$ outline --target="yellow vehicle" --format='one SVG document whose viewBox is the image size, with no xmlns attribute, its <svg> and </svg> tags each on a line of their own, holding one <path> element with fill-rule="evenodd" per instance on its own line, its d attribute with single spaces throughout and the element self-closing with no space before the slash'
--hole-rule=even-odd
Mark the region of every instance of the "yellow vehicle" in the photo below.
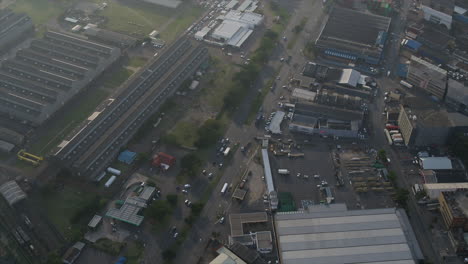
<svg viewBox="0 0 468 264">
<path fill-rule="evenodd" d="M 38 166 L 43 159 L 43 157 L 34 155 L 25 151 L 26 150 L 22 149 L 17 154 L 18 159 L 21 160 L 28 162 L 34 165 L 34 166 Z"/>
</svg>

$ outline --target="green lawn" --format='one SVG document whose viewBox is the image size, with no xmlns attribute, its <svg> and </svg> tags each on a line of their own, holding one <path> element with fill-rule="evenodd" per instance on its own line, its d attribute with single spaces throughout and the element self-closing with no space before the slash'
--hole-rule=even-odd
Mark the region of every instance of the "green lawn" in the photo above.
<svg viewBox="0 0 468 264">
<path fill-rule="evenodd" d="M 94 198 L 94 194 L 84 191 L 78 190 L 70 186 L 65 185 L 63 189 L 59 191 L 53 190 L 54 191 L 49 191 L 42 196 L 44 208 L 49 218 L 58 229 L 65 237 L 69 238 L 71 234 L 72 230 L 70 228 L 72 224 L 70 223 L 72 216 L 76 214 L 76 212 L 88 204 Z"/>
<path fill-rule="evenodd" d="M 13 11 L 18 12 L 23 12 L 29 15 L 32 19 L 39 33 L 45 31 L 45 24 L 51 19 L 58 17 L 65 9 L 67 5 L 66 3 L 58 1 L 42 0 L 16 0 L 16 3 L 9 6 Z"/>
<path fill-rule="evenodd" d="M 121 68 L 119 71 L 107 77 L 105 83 L 104 81 L 104 86 L 108 88 L 116 88 L 120 86 L 123 83 L 134 73 L 132 70 L 124 68 Z"/>
<path fill-rule="evenodd" d="M 136 68 L 144 66 L 147 63 L 148 59 L 144 57 L 133 57 L 129 59 L 128 66 Z"/>
<path fill-rule="evenodd" d="M 100 14 L 106 17 L 108 20 L 104 26 L 108 29 L 132 35 L 136 37 L 144 37 L 152 31 L 157 30 L 161 32 L 162 38 L 168 42 L 172 41 L 176 36 L 184 30 L 197 18 L 202 14 L 202 9 L 194 6 L 189 3 L 183 3 L 178 9 L 172 9 L 146 3 L 142 1 L 134 1 L 130 7 L 117 1 L 112 1 Z M 160 28 L 173 16 L 177 18 L 167 26 L 165 30 Z"/>
<path fill-rule="evenodd" d="M 44 133 L 44 136 L 36 140 L 27 151 L 40 155 L 45 155 L 57 145 L 59 144 L 61 140 L 77 126 L 81 122 L 87 118 L 93 111 L 108 95 L 108 93 L 102 90 L 96 89 L 91 89 L 78 97 L 84 97 L 71 102 L 64 108 L 59 111 L 62 111 L 59 117 L 51 119 L 46 125 L 48 133 Z"/>
<path fill-rule="evenodd" d="M 202 90 L 202 102 L 207 102 L 210 107 L 214 108 L 214 110 L 219 111 L 221 110 L 224 104 L 224 96 L 228 93 L 229 89 L 233 84 L 232 78 L 234 74 L 238 69 L 235 65 L 226 61 L 222 57 L 218 57 L 213 60 L 212 68 L 217 70 L 216 72 L 207 76 L 206 79 L 209 80 L 206 86 Z"/>
</svg>

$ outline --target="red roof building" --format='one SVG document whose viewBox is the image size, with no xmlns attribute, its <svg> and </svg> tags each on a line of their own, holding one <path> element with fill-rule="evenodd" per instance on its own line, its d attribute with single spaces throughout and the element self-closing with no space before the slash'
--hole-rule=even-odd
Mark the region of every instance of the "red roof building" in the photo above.
<svg viewBox="0 0 468 264">
<path fill-rule="evenodd" d="M 176 160 L 176 158 L 172 156 L 162 152 L 159 152 L 158 154 L 153 157 L 152 165 L 155 166 L 160 167 L 166 170 L 170 168 L 171 166 L 175 164 Z"/>
</svg>

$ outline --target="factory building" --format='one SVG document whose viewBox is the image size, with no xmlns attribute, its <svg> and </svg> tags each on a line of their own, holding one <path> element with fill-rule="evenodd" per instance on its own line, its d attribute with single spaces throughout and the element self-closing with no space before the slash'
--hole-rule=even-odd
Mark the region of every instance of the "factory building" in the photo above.
<svg viewBox="0 0 468 264">
<path fill-rule="evenodd" d="M 330 136 L 337 137 L 355 138 L 358 137 L 360 127 L 363 117 L 362 112 L 340 109 L 324 105 L 305 103 L 298 103 L 296 105 L 294 114 L 289 126 L 290 131 L 312 135 Z"/>
<path fill-rule="evenodd" d="M 447 77 L 447 71 L 422 59 L 415 56 L 411 56 L 411 62 L 408 69 L 407 82 L 413 85 L 418 88 L 422 89 L 427 92 L 434 96 L 439 100 L 443 100 L 445 96 L 446 91 Z"/>
<path fill-rule="evenodd" d="M 386 41 L 391 19 L 387 17 L 366 13 L 344 8 L 335 7 L 331 12 L 325 26 L 316 41 L 316 47 L 322 52 L 322 56 L 330 58 L 341 62 L 345 64 L 351 63 L 364 62 L 370 64 L 378 64 L 382 58 L 382 54 Z"/>
<path fill-rule="evenodd" d="M 0 9 L 0 53 L 7 50 L 7 48 L 16 43 L 21 37 L 29 32 L 32 32 L 34 28 L 31 18 L 25 14 L 18 14 L 14 13 L 9 9 Z"/>
<path fill-rule="evenodd" d="M 250 36 L 253 32 L 254 28 L 259 25 L 263 22 L 263 15 L 258 14 L 250 12 L 243 12 L 232 10 L 226 14 L 217 18 L 222 21 L 219 26 L 215 28 L 211 35 L 212 38 L 219 41 L 223 44 L 231 47 L 240 48 L 243 44 Z"/>
<path fill-rule="evenodd" d="M 423 0 L 421 3 L 421 8 L 423 12 L 424 18 L 427 21 L 437 24 L 441 24 L 447 27 L 447 29 L 451 29 L 452 23 L 452 18 L 454 10 L 455 5 L 454 4 L 454 0 Z"/>
<path fill-rule="evenodd" d="M 32 41 L 29 47 L 18 51 L 16 57 L 3 62 L 0 68 L 0 113 L 15 119 L 35 125 L 39 125 L 49 118 L 71 98 L 78 93 L 98 76 L 108 67 L 119 58 L 121 53 L 120 49 L 93 42 L 73 35 L 64 34 L 59 32 L 50 31 L 45 33 L 43 38 Z"/>
<path fill-rule="evenodd" d="M 417 263 L 424 258 L 408 218 L 404 210 L 393 208 L 357 210 L 347 210 L 346 204 L 331 204 L 326 206 L 320 205 L 313 205 L 302 211 L 279 213 L 275 215 L 275 227 L 278 243 L 280 263 L 287 264 L 303 264 L 307 263 L 322 264 L 365 263 L 387 263 L 410 264 Z"/>
</svg>

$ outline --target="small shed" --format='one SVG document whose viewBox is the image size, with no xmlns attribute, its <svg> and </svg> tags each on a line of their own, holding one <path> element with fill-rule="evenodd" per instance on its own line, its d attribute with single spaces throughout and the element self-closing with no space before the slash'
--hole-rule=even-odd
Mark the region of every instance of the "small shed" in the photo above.
<svg viewBox="0 0 468 264">
<path fill-rule="evenodd" d="M 247 192 L 246 190 L 241 190 L 243 189 L 236 188 L 236 190 L 234 192 L 232 197 L 241 201 L 244 200 L 245 197 Z"/>
<path fill-rule="evenodd" d="M 130 150 L 126 150 L 122 152 L 121 152 L 118 158 L 119 161 L 124 163 L 129 164 L 133 163 L 133 162 L 136 158 L 137 154 L 134 152 L 128 151 Z"/>
<path fill-rule="evenodd" d="M 102 220 L 102 216 L 96 215 L 95 214 L 88 224 L 88 226 L 90 229 L 94 229 L 100 224 Z"/>
<path fill-rule="evenodd" d="M 4 152 L 9 153 L 14 149 L 15 145 L 5 141 L 1 140 L 0 141 L 0 151 Z"/>
</svg>

